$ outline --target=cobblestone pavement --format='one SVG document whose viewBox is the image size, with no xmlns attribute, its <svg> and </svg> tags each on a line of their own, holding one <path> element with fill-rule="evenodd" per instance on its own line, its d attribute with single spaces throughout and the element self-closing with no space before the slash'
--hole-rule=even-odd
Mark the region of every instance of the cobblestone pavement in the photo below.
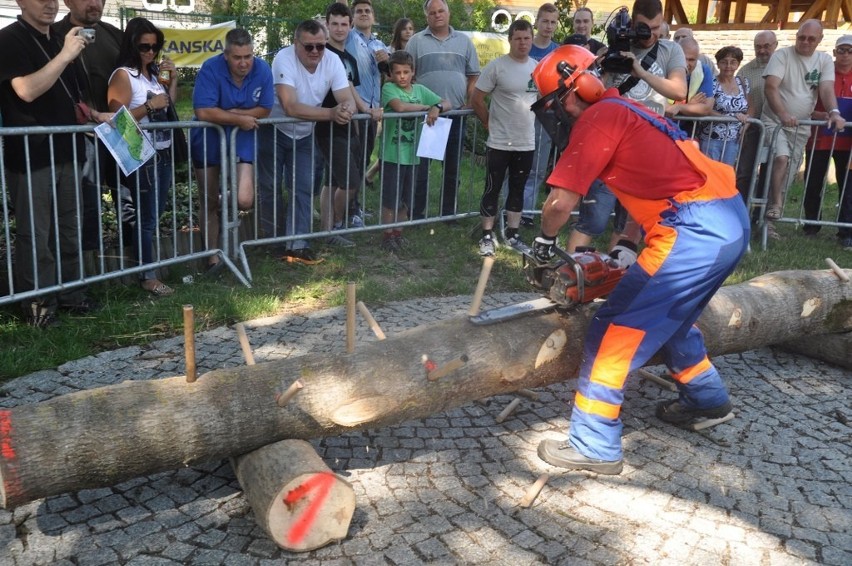
<svg viewBox="0 0 852 566">
<path fill-rule="evenodd" d="M 678 564 L 852 564 L 852 430 L 846 421 L 852 414 L 850 371 L 768 348 L 714 359 L 730 387 L 738 418 L 700 435 L 667 426 L 652 417 L 656 401 L 672 395 L 651 382 L 631 376 L 624 406 L 625 470 L 619 477 L 557 472 L 536 458 L 539 440 L 565 433 L 573 381 L 540 390 L 540 401 L 525 400 L 501 425 L 494 418 L 514 397 L 494 397 L 419 421 L 313 442 L 321 457 L 355 486 L 357 508 L 346 540 L 305 554 L 281 551 L 257 526 L 228 462 L 221 461 L 131 480 L 115 486 L 55 496 L 0 513 L 0 564 L 278 564 L 290 561 L 308 564 Z M 130 379 L 150 379 L 183 374 L 182 337 L 101 354 L 11 381 L 0 390 L 0 406 L 9 407 Z M 344 311 L 340 307 L 303 316 L 275 317 L 245 324 L 258 362 L 318 351 L 344 352 Z M 387 335 L 419 323 L 465 315 L 469 297 L 401 302 L 372 310 Z M 199 371 L 244 363 L 233 328 L 222 328 L 197 335 Z M 530 509 L 517 506 L 526 491 L 543 471 L 555 473 Z M 487 307 L 531 297 L 508 294 L 485 298 Z M 376 340 L 365 324 L 359 323 L 358 341 Z"/>
</svg>

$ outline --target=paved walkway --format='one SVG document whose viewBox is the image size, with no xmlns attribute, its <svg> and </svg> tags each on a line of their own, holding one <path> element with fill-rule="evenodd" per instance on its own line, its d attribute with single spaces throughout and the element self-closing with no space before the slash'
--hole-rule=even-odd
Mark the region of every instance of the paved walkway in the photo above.
<svg viewBox="0 0 852 566">
<path fill-rule="evenodd" d="M 355 486 L 357 508 L 346 540 L 307 554 L 282 552 L 258 527 L 227 461 L 129 480 L 119 485 L 56 496 L 0 512 L 0 564 L 280 564 L 288 560 L 306 564 L 627 564 L 852 564 L 852 386 L 851 372 L 769 348 L 714 359 L 729 384 L 738 417 L 701 435 L 666 426 L 653 417 L 655 402 L 672 394 L 637 376 L 631 378 L 623 411 L 626 466 L 622 475 L 614 477 L 558 472 L 537 459 L 535 449 L 541 438 L 564 435 L 573 382 L 542 388 L 540 401 L 525 400 L 507 420 L 497 425 L 494 418 L 514 397 L 494 397 L 419 421 L 314 442 L 327 463 Z M 0 406 L 9 407 L 131 379 L 149 379 L 183 374 L 182 337 L 101 354 L 14 380 L 0 389 Z M 344 312 L 340 307 L 302 316 L 268 318 L 245 324 L 258 362 L 318 351 L 344 352 Z M 407 301 L 372 310 L 374 315 L 389 336 L 413 324 L 465 315 L 469 297 Z M 201 371 L 244 363 L 233 328 L 220 328 L 197 336 L 198 362 Z M 517 503 L 542 472 L 554 473 L 531 509 L 521 509 Z M 527 294 L 486 297 L 486 307 L 531 297 Z M 376 340 L 365 324 L 359 325 L 358 341 Z"/>
</svg>

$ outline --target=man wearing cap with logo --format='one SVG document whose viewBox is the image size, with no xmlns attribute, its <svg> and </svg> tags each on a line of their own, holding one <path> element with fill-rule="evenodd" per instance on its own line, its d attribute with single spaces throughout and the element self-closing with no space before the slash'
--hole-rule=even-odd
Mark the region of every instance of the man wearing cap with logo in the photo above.
<svg viewBox="0 0 852 566">
<path fill-rule="evenodd" d="M 806 127 L 798 127 L 799 120 L 810 119 L 818 97 L 827 109 L 828 127 L 838 130 L 844 129 L 845 122 L 838 109 L 834 88 L 834 63 L 827 53 L 816 50 L 823 37 L 823 26 L 818 20 L 810 19 L 801 24 L 796 35 L 795 45 L 776 50 L 770 59 L 765 72 L 765 103 L 762 115 L 767 143 L 774 143 L 774 156 L 770 181 L 770 190 L 765 216 L 768 221 L 778 220 L 782 215 L 785 190 L 793 172 L 798 170 L 810 129 Z"/>
<path fill-rule="evenodd" d="M 705 157 L 676 125 L 641 105 L 620 97 L 616 89 L 606 89 L 591 70 L 595 56 L 579 46 L 563 46 L 541 61 L 533 75 L 540 92 L 573 125 L 569 142 L 547 182 L 552 188 L 543 208 L 541 233 L 532 248 L 538 262 L 549 263 L 553 260 L 556 237 L 596 177 L 605 180 L 633 218 L 644 228 L 646 246 L 589 325 L 567 440 L 545 439 L 538 447 L 538 456 L 553 466 L 610 474 L 622 472 L 621 421 L 619 417 L 627 375 L 660 352 L 679 389 L 679 399 L 660 403 L 655 413 L 662 421 L 690 429 L 705 421 L 716 423 L 731 418 L 731 403 L 721 377 L 708 358 L 701 333 L 693 323 L 745 252 L 750 234 L 746 208 L 736 188 L 733 168 Z M 648 167 L 649 163 L 665 163 L 667 167 Z"/>
<path fill-rule="evenodd" d="M 820 220 L 820 213 L 822 206 L 822 190 L 825 184 L 829 163 L 829 157 L 833 159 L 835 165 L 840 205 L 837 221 L 841 223 L 852 223 L 852 183 L 847 183 L 851 175 L 848 167 L 852 145 L 852 133 L 848 129 L 836 137 L 823 127 L 813 127 L 811 136 L 806 145 L 806 160 L 807 166 L 805 174 L 806 186 L 804 200 L 805 217 L 809 220 Z M 836 42 L 834 52 L 835 75 L 834 90 L 842 117 L 848 121 L 852 118 L 852 35 L 843 35 Z M 845 248 L 852 248 L 852 229 L 840 227 L 837 234 L 838 242 Z M 811 119 L 821 121 L 830 118 L 821 100 L 811 115 Z M 815 235 L 821 230 L 819 225 L 808 224 L 804 226 L 803 233 L 807 235 Z"/>
</svg>

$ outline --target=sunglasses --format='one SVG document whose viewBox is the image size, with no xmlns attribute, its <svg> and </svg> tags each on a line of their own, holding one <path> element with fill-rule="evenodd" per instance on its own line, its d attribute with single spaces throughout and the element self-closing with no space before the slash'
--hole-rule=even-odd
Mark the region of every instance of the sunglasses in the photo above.
<svg viewBox="0 0 852 566">
<path fill-rule="evenodd" d="M 839 47 L 835 49 L 835 50 L 837 54 L 847 54 L 852 53 L 852 48 L 848 47 Z"/>
<path fill-rule="evenodd" d="M 314 51 L 320 52 L 324 51 L 325 47 L 326 47 L 324 43 L 311 44 L 301 43 L 306 52 L 310 53 Z"/>
<path fill-rule="evenodd" d="M 143 53 L 153 51 L 158 53 L 163 46 L 159 44 L 141 43 L 136 45 L 139 52 Z"/>
</svg>

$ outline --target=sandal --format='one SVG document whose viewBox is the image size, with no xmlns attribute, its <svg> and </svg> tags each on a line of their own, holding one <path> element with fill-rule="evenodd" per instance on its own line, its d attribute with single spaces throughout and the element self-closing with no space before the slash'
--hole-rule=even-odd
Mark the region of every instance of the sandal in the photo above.
<svg viewBox="0 0 852 566">
<path fill-rule="evenodd" d="M 145 287 L 143 282 L 142 288 L 150 293 L 156 297 L 160 297 L 169 296 L 175 293 L 174 289 L 163 283 L 158 281 L 153 287 L 149 288 Z"/>
<path fill-rule="evenodd" d="M 767 224 L 767 235 L 768 239 L 779 241 L 783 239 L 780 233 L 779 234 L 772 223 Z"/>
<path fill-rule="evenodd" d="M 768 220 L 779 220 L 782 215 L 782 207 L 779 205 L 772 205 L 767 207 L 765 214 L 765 218 Z"/>
</svg>

